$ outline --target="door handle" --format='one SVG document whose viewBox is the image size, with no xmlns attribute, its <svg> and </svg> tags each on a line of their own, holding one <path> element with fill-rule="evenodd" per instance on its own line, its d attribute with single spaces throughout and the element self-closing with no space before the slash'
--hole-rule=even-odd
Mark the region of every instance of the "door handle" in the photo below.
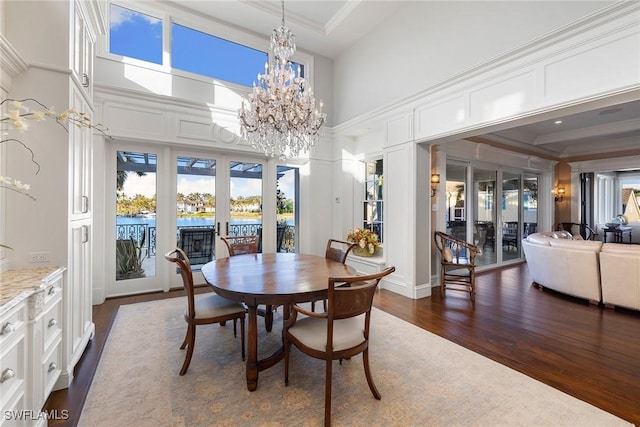
<svg viewBox="0 0 640 427">
<path fill-rule="evenodd" d="M 228 237 L 229 233 L 229 222 L 226 222 L 226 234 Z"/>
<path fill-rule="evenodd" d="M 220 236 L 220 222 L 217 222 L 216 229 L 216 235 L 219 236 Z"/>
</svg>

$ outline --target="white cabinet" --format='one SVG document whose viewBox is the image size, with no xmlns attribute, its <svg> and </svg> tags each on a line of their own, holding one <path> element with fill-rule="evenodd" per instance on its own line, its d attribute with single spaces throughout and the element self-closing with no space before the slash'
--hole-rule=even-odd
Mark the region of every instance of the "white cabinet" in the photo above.
<svg viewBox="0 0 640 427">
<path fill-rule="evenodd" d="M 27 359 L 26 318 L 26 303 L 24 302 L 14 307 L 0 318 L 0 405 L 1 415 L 9 411 L 21 411 L 26 409 L 26 386 L 27 368 L 26 363 Z M 4 415 L 0 420 L 0 425 L 20 425 L 13 419 L 5 420 Z"/>
<path fill-rule="evenodd" d="M 75 126 L 69 126 L 69 161 L 70 205 L 70 219 L 73 220 L 91 218 L 91 201 L 92 179 L 91 163 L 92 161 L 92 145 L 91 130 L 87 128 L 79 128 Z M 89 118 L 91 118 L 90 110 L 81 93 L 79 88 L 75 85 L 71 85 L 71 106 L 78 111 L 86 113 Z"/>
<path fill-rule="evenodd" d="M 66 289 L 63 306 L 65 329 L 62 346 L 62 372 L 54 387 L 55 390 L 68 387 L 73 379 L 73 369 L 80 358 L 88 342 L 93 336 L 95 330 L 92 317 L 91 247 L 91 219 L 83 221 L 71 221 L 70 230 L 68 280 L 69 285 Z"/>
<path fill-rule="evenodd" d="M 62 371 L 62 351 L 63 329 L 65 325 L 62 313 L 63 287 L 63 278 L 62 269 L 56 274 L 49 277 L 42 288 L 29 297 L 28 302 L 28 340 L 29 348 L 28 407 L 35 416 L 39 413 L 52 390 Z"/>
<path fill-rule="evenodd" d="M 71 21 L 72 25 L 71 33 L 72 37 L 70 44 L 71 50 L 70 61 L 70 65 L 73 77 L 83 89 L 83 91 L 90 101 L 93 95 L 93 83 L 92 79 L 93 73 L 93 63 L 95 40 L 93 35 L 89 28 L 81 2 L 75 1 L 72 8 L 73 18 Z"/>
<path fill-rule="evenodd" d="M 63 361 L 62 341 L 67 329 L 63 313 L 64 277 L 64 268 L 44 268 L 31 270 L 14 270 L 4 273 L 0 280 L 0 292 L 5 296 L 4 305 L 0 307 L 0 411 L 0 426 L 29 426 L 42 427 L 46 425 L 46 417 L 41 416 L 43 407 L 62 371 Z"/>
</svg>

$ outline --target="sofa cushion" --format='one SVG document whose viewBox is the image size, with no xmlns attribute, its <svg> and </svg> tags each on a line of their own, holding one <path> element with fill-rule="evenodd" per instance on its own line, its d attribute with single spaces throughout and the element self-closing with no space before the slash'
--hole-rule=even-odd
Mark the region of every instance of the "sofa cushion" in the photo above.
<svg viewBox="0 0 640 427">
<path fill-rule="evenodd" d="M 600 252 L 602 246 L 602 242 L 598 241 L 579 240 L 557 239 L 550 239 L 550 245 L 554 247 L 567 248 L 567 249 Z"/>
<path fill-rule="evenodd" d="M 605 243 L 602 248 L 602 252 L 618 253 L 623 254 L 640 254 L 640 245 L 633 245 L 617 243 Z"/>
<path fill-rule="evenodd" d="M 546 246 L 549 246 L 550 244 L 549 242 L 551 238 L 548 236 L 544 235 L 541 233 L 536 233 L 529 235 L 526 239 L 528 242 Z"/>
</svg>

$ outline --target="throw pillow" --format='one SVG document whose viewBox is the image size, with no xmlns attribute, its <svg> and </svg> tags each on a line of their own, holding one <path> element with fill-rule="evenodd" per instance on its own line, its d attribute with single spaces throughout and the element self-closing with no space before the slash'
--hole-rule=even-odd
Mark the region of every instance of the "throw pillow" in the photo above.
<svg viewBox="0 0 640 427">
<path fill-rule="evenodd" d="M 445 261 L 446 262 L 452 262 L 453 260 L 453 254 L 450 248 L 444 248 L 442 252 L 442 257 Z"/>
</svg>

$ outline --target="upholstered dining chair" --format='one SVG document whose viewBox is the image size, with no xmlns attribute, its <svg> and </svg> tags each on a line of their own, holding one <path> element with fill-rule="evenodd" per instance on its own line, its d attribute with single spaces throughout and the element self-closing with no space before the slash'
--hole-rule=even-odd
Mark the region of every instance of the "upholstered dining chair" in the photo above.
<svg viewBox="0 0 640 427">
<path fill-rule="evenodd" d="M 291 345 L 295 345 L 303 354 L 326 361 L 325 384 L 325 410 L 324 414 L 325 426 L 329 426 L 331 417 L 332 371 L 333 360 L 348 359 L 362 352 L 365 375 L 371 392 L 376 399 L 380 400 L 381 396 L 373 381 L 369 364 L 369 345 L 371 310 L 376 289 L 381 279 L 396 270 L 393 266 L 374 274 L 361 276 L 341 277 L 328 277 L 328 304 L 326 313 L 315 313 L 296 305 L 291 306 L 291 314 L 285 324 L 283 333 L 285 369 L 285 386 L 289 381 L 289 368 Z M 298 318 L 298 312 L 308 317 Z"/>
<path fill-rule="evenodd" d="M 328 240 L 325 252 L 325 258 L 345 264 L 348 255 L 351 251 L 358 244 L 350 242 L 334 239 L 328 239 Z M 325 313 L 327 311 L 327 307 L 326 300 L 322 300 Z M 311 301 L 311 307 L 312 311 L 315 311 L 315 305 L 316 301 Z"/>
<path fill-rule="evenodd" d="M 188 348 L 180 373 L 181 376 L 186 374 L 191 361 L 195 344 L 196 326 L 201 325 L 219 323 L 223 326 L 226 321 L 233 320 L 234 330 L 234 336 L 237 336 L 236 321 L 240 320 L 242 360 L 245 360 L 245 306 L 241 303 L 229 300 L 213 293 L 208 293 L 195 296 L 192 272 L 189 259 L 181 249 L 177 248 L 164 254 L 165 259 L 176 264 L 181 274 L 187 299 L 187 308 L 184 313 L 184 318 L 187 323 L 187 332 L 180 349 Z"/>
<path fill-rule="evenodd" d="M 441 296 L 445 297 L 445 289 L 469 292 L 471 301 L 475 301 L 476 290 L 475 289 L 475 258 L 480 251 L 478 247 L 463 240 L 439 231 L 435 231 L 434 234 L 435 245 L 440 253 L 440 282 Z"/>
<path fill-rule="evenodd" d="M 225 236 L 221 238 L 228 248 L 229 256 L 232 256 L 244 254 L 258 253 L 259 235 L 241 235 L 239 236 Z"/>
</svg>

